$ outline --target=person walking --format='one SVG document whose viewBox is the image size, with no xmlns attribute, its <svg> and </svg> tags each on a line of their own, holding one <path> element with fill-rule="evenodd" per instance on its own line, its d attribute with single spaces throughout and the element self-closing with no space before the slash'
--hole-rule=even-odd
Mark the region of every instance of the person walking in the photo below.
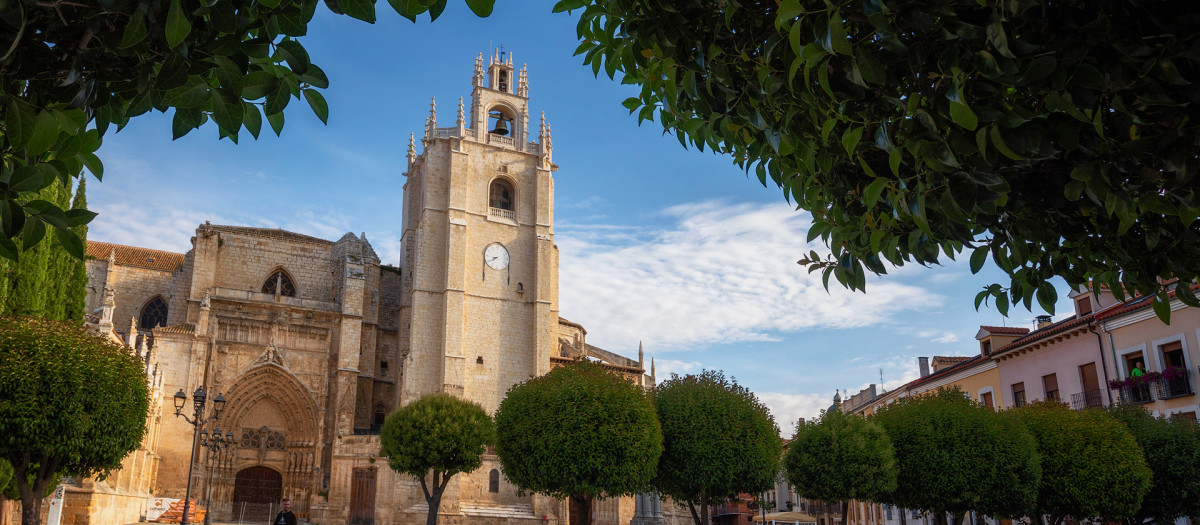
<svg viewBox="0 0 1200 525">
<path fill-rule="evenodd" d="M 295 515 L 291 510 L 291 500 L 286 498 L 282 500 L 282 508 L 270 525 L 297 525 L 297 519 Z"/>
</svg>

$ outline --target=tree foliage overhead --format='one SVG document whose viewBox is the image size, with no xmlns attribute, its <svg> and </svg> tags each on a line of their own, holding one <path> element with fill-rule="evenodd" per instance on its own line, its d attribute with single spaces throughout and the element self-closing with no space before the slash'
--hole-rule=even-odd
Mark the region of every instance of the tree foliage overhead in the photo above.
<svg viewBox="0 0 1200 525">
<path fill-rule="evenodd" d="M 149 405 L 148 387 L 141 360 L 121 346 L 78 327 L 59 322 L 25 317 L 0 317 L 0 436 L 0 456 L 13 466 L 15 483 L 22 501 L 23 524 L 30 525 L 37 523 L 42 495 L 58 473 L 81 477 L 103 475 L 119 466 L 126 454 L 138 447 L 144 434 Z"/>
<path fill-rule="evenodd" d="M 750 390 L 716 371 L 703 371 L 700 375 L 673 376 L 655 389 L 654 399 L 663 437 L 663 451 L 653 483 L 660 492 L 681 503 L 686 502 L 697 525 L 708 525 L 709 506 L 746 493 L 753 494 L 765 491 L 772 487 L 778 474 L 781 446 L 778 429 L 768 409 Z"/>
<path fill-rule="evenodd" d="M 964 513 L 971 511 L 997 517 L 1019 517 L 1027 514 L 1033 507 L 1042 473 L 1041 463 L 1034 437 L 1007 414 L 995 412 L 970 400 L 961 390 L 954 388 L 902 399 L 882 409 L 871 418 L 887 432 L 893 444 L 899 474 L 895 489 L 880 499 L 903 508 L 931 510 L 940 523 L 949 511 L 961 520 Z"/>
<path fill-rule="evenodd" d="M 1015 410 L 1016 415 L 1034 436 L 1042 459 L 1042 482 L 1039 487 L 1034 516 L 1048 516 L 1050 525 L 1058 525 L 1069 516 L 1077 520 L 1088 518 L 1123 519 L 1132 517 L 1139 508 L 1150 485 L 1151 475 L 1141 448 L 1125 424 L 1102 410 L 1074 411 L 1062 403 L 1039 402 L 1029 404 Z"/>
<path fill-rule="evenodd" d="M 1151 485 L 1136 513 L 1124 521 L 1128 525 L 1138 525 L 1149 522 L 1172 523 L 1178 518 L 1200 516 L 1200 427 L 1186 420 L 1175 418 L 1157 418 L 1139 405 L 1118 404 L 1108 407 L 1108 412 L 1127 426 L 1144 453 L 1147 465 L 1152 471 Z"/>
<path fill-rule="evenodd" d="M 590 362 L 580 361 L 514 386 L 501 404 L 495 416 L 497 431 L 497 452 L 506 477 L 522 490 L 581 502 L 589 510 L 594 499 L 632 495 L 649 487 L 663 449 L 663 435 L 650 397 L 641 387 Z M 590 510 L 582 517 L 586 525 Z"/>
<path fill-rule="evenodd" d="M 850 500 L 875 501 L 896 489 L 898 473 L 893 445 L 882 427 L 858 415 L 847 415 L 837 410 L 823 414 L 818 422 L 810 422 L 800 425 L 783 459 L 783 465 L 787 480 L 801 497 L 823 501 L 846 502 Z M 842 524 L 846 523 L 848 513 L 843 513 Z"/>
<path fill-rule="evenodd" d="M 493 420 L 480 405 L 444 393 L 425 396 L 402 407 L 388 416 L 382 429 L 380 455 L 388 458 L 388 464 L 395 471 L 416 477 L 419 481 L 428 505 L 427 525 L 436 525 L 442 495 L 451 478 L 456 474 L 474 471 L 482 465 L 482 458 L 487 446 L 495 443 L 495 428 Z"/>
<path fill-rule="evenodd" d="M 864 289 L 866 273 L 885 274 L 888 264 L 933 264 L 969 253 L 973 272 L 989 259 L 1012 279 L 1007 286 L 991 285 L 976 300 L 993 297 L 1002 313 L 1011 303 L 1037 301 L 1049 312 L 1058 298 L 1048 279 L 1061 275 L 1073 288 L 1094 280 L 1114 290 L 1163 295 L 1157 277 L 1178 277 L 1187 282 L 1200 275 L 1200 181 L 1196 176 L 1200 163 L 1200 13 L 1185 1 L 1117 2 L 1006 0 L 990 1 L 932 0 L 739 0 L 675 2 L 644 0 L 561 0 L 555 10 L 581 9 L 578 52 L 592 68 L 642 88 L 624 104 L 642 120 L 657 120 L 682 143 L 727 154 L 763 182 L 771 181 L 814 219 L 809 239 L 822 238 L 832 251 L 825 259 L 814 251 L 799 261 L 852 289 Z M 1180 289 L 1180 299 L 1196 306 L 1192 291 Z"/>
<path fill-rule="evenodd" d="M 56 238 L 77 258 L 83 259 L 83 244 L 71 229 L 91 221 L 95 214 L 84 210 L 71 210 L 49 201 L 21 199 L 56 182 L 65 187 L 85 168 L 100 180 L 104 170 L 97 153 L 106 132 L 152 110 L 173 112 L 172 135 L 175 139 L 212 120 L 220 137 L 237 141 L 243 129 L 257 139 L 265 120 L 278 135 L 284 123 L 284 109 L 293 98 L 303 98 L 323 122 L 328 118 L 328 106 L 320 92 L 330 81 L 299 42 L 320 3 L 316 0 L 8 0 L 0 4 L 0 120 L 3 124 L 0 146 L 0 258 L 17 259 L 20 244 L 28 250 L 52 227 Z M 393 9 L 411 21 L 424 12 L 435 20 L 447 6 L 447 0 L 388 0 Z M 324 0 L 328 10 L 371 23 L 376 20 L 375 0 Z M 478 16 L 490 15 L 495 0 L 464 0 Z"/>
</svg>

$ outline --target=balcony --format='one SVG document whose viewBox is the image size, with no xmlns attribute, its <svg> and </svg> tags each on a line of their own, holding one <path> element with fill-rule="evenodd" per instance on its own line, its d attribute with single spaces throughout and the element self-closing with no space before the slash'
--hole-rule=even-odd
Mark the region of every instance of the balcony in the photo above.
<svg viewBox="0 0 1200 525">
<path fill-rule="evenodd" d="M 1071 404 L 1072 408 L 1076 410 L 1082 410 L 1088 408 L 1095 408 L 1103 406 L 1102 390 L 1097 389 L 1093 389 L 1073 394 L 1072 393 Z"/>
<path fill-rule="evenodd" d="M 1119 390 L 1120 399 L 1122 403 L 1129 404 L 1144 404 L 1154 401 L 1149 384 L 1143 383 L 1132 386 L 1122 386 Z"/>
<path fill-rule="evenodd" d="M 1195 391 L 1190 376 L 1191 374 L 1189 370 L 1176 368 L 1172 371 L 1181 371 L 1183 375 L 1178 375 L 1168 378 L 1166 374 L 1170 371 L 1164 371 L 1163 376 L 1154 381 L 1155 392 L 1160 400 L 1163 400 L 1186 396 L 1195 395 Z"/>
<path fill-rule="evenodd" d="M 491 207 L 489 209 L 489 215 L 492 217 L 502 218 L 515 222 L 515 211 L 501 208 Z"/>
</svg>

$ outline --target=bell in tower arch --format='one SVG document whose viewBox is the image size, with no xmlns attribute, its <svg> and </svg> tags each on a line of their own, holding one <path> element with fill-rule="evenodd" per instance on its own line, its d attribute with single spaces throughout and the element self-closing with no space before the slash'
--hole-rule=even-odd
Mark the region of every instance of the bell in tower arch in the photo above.
<svg viewBox="0 0 1200 525">
<path fill-rule="evenodd" d="M 494 128 L 489 131 L 489 133 L 504 136 L 509 134 L 508 123 L 509 118 L 499 111 L 491 111 L 488 116 L 495 120 Z"/>
</svg>

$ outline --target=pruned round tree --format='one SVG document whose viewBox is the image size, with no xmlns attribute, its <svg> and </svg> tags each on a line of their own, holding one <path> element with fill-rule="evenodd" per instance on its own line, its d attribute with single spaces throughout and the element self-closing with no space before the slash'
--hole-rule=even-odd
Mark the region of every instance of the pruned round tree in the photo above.
<svg viewBox="0 0 1200 525">
<path fill-rule="evenodd" d="M 1146 462 L 1152 473 L 1151 485 L 1136 513 L 1124 520 L 1126 525 L 1138 525 L 1151 522 L 1167 524 L 1175 522 L 1178 518 L 1200 516 L 1200 427 L 1187 420 L 1176 418 L 1157 418 L 1140 405 L 1118 404 L 1109 407 L 1107 412 L 1127 426 L 1145 455 Z"/>
<path fill-rule="evenodd" d="M 623 104 L 640 120 L 656 120 L 683 144 L 727 154 L 764 184 L 775 184 L 787 199 L 813 215 L 809 237 L 824 239 L 832 252 L 802 254 L 801 262 L 853 289 L 864 289 L 867 274 L 910 263 L 927 265 L 969 254 L 973 272 L 990 259 L 1010 280 L 987 288 L 978 299 L 992 297 L 1003 314 L 1011 303 L 1037 301 L 1050 312 L 1058 296 L 1049 279 L 1060 275 L 1072 288 L 1094 281 L 1114 290 L 1164 295 L 1159 277 L 1190 281 L 1200 275 L 1200 140 L 1200 60 L 1197 56 L 1199 12 L 1182 2 L 1003 1 L 795 0 L 711 3 L 643 0 L 561 0 L 555 10 L 578 9 L 579 54 L 592 69 L 642 89 Z M 1180 299 L 1197 306 L 1191 291 L 1180 287 Z"/>
<path fill-rule="evenodd" d="M 452 477 L 460 473 L 473 471 L 479 468 L 487 446 L 495 443 L 495 428 L 493 420 L 480 405 L 444 393 L 427 395 L 400 408 L 387 416 L 382 430 L 380 455 L 387 458 L 389 466 L 396 472 L 408 474 L 418 479 L 428 506 L 427 525 L 436 525 L 442 496 Z"/>
<path fill-rule="evenodd" d="M 896 488 L 898 472 L 891 440 L 881 426 L 858 415 L 848 415 L 835 410 L 823 414 L 819 421 L 805 423 L 799 426 L 795 436 L 789 444 L 783 462 L 785 477 L 801 497 L 823 501 L 844 503 L 851 500 L 876 501 Z M 842 524 L 846 524 L 848 513 L 843 513 Z"/>
<path fill-rule="evenodd" d="M 496 412 L 497 452 L 506 477 L 521 490 L 571 500 L 571 508 L 581 508 L 580 524 L 590 524 L 592 503 L 595 499 L 633 495 L 649 487 L 662 451 L 662 433 L 651 399 L 645 390 L 627 379 L 605 370 L 601 365 L 582 360 L 513 386 Z"/>
<path fill-rule="evenodd" d="M 680 503 L 686 503 L 697 525 L 708 525 L 710 506 L 743 493 L 755 494 L 771 489 L 777 476 L 782 451 L 778 428 L 767 407 L 748 389 L 717 371 L 705 371 L 697 375 L 673 376 L 654 389 L 654 400 L 663 435 L 663 451 L 653 483 L 659 491 Z"/>
<path fill-rule="evenodd" d="M 123 458 L 138 447 L 144 434 L 149 405 L 148 385 L 143 362 L 127 349 L 82 328 L 60 322 L 21 317 L 0 317 L 0 436 L 0 456 L 12 464 L 14 481 L 22 503 L 22 524 L 37 525 L 43 496 L 58 473 L 79 477 L 103 476 L 120 465 Z"/>
<path fill-rule="evenodd" d="M 1133 517 L 1140 507 L 1149 488 L 1152 475 L 1140 446 L 1125 424 L 1103 410 L 1074 411 L 1062 403 L 1038 402 L 1026 405 L 1015 410 L 1016 415 L 1035 437 L 1042 460 L 1042 478 L 1033 515 L 1047 517 L 1047 525 L 1060 525 L 1068 517 L 1078 520 L 1097 518 L 1121 520 Z"/>
<path fill-rule="evenodd" d="M 938 524 L 945 525 L 947 512 L 954 515 L 956 523 L 961 523 L 968 511 L 976 511 L 990 516 L 1011 518 L 1027 515 L 1034 505 L 1041 476 L 1041 462 L 1034 436 L 1008 414 L 995 412 L 970 400 L 960 389 L 952 388 L 901 399 L 883 408 L 871 417 L 887 433 L 894 447 L 898 472 L 897 487 L 879 500 L 905 508 L 930 510 Z"/>
</svg>

